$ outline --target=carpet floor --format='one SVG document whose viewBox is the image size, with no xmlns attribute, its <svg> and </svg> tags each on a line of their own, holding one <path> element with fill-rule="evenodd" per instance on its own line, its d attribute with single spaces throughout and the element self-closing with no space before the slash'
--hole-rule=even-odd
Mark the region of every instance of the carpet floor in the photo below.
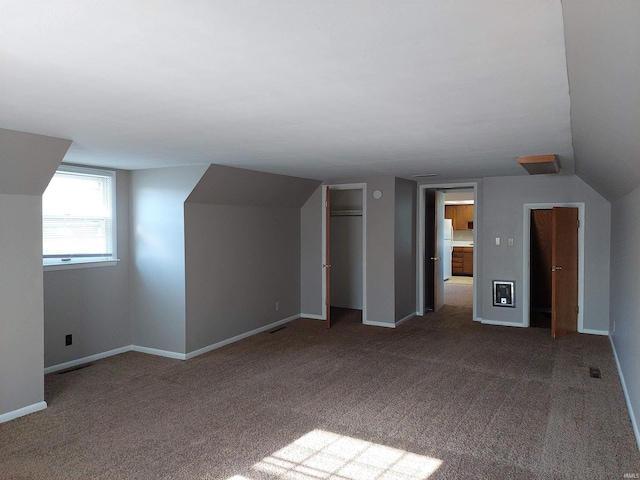
<svg viewBox="0 0 640 480">
<path fill-rule="evenodd" d="M 471 309 L 446 306 L 441 311 L 410 320 L 395 330 L 361 325 L 356 316 L 337 319 L 330 330 L 319 320 L 298 319 L 273 333 L 265 332 L 184 362 L 132 352 L 94 362 L 91 366 L 63 374 L 54 373 L 45 376 L 45 410 L 0 425 L 0 479 L 212 479 L 235 480 L 289 479 L 483 479 L 534 478 L 605 479 L 640 473 L 640 457 L 607 337 L 576 334 L 553 341 L 545 330 L 480 325 L 471 321 Z M 599 367 L 601 379 L 589 377 L 589 367 Z"/>
</svg>

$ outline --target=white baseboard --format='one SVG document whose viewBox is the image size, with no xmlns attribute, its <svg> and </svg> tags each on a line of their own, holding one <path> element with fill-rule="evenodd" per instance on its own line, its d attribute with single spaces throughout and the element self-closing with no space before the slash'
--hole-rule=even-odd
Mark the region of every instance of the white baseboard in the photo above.
<svg viewBox="0 0 640 480">
<path fill-rule="evenodd" d="M 47 402 L 43 401 L 22 408 L 5 413 L 0 415 L 0 423 L 8 422 L 9 421 L 47 408 Z"/>
<path fill-rule="evenodd" d="M 482 324 L 493 325 L 501 326 L 518 327 L 522 328 L 525 327 L 522 323 L 515 323 L 502 321 L 490 320 L 480 318 L 476 319 L 482 323 Z"/>
<path fill-rule="evenodd" d="M 624 394 L 632 425 L 638 448 L 640 449 L 640 430 L 638 425 L 636 419 L 624 377 L 619 361 L 613 338 L 610 335 L 609 338 L 613 352 L 616 365 L 623 389 Z"/>
<path fill-rule="evenodd" d="M 400 320 L 396 322 L 395 326 L 397 327 L 416 316 L 415 312 L 413 312 Z"/>
<path fill-rule="evenodd" d="M 78 359 L 47 367 L 44 370 L 44 374 L 47 374 L 73 367 L 108 357 L 126 352 L 132 350 L 132 346 L 131 345 L 122 347 L 97 354 L 92 355 Z"/>
<path fill-rule="evenodd" d="M 302 313 L 301 315 L 300 313 L 300 318 L 314 319 L 321 320 L 325 320 L 326 318 L 325 316 L 314 314 L 306 314 Z"/>
<path fill-rule="evenodd" d="M 366 320 L 362 322 L 364 325 L 375 326 L 389 328 L 394 328 L 398 325 L 384 322 L 380 322 L 374 321 Z"/>
<path fill-rule="evenodd" d="M 599 335 L 608 336 L 609 334 L 609 332 L 605 330 L 585 329 L 583 329 L 580 333 L 588 334 Z"/>
<path fill-rule="evenodd" d="M 294 315 L 267 325 L 216 343 L 199 349 L 188 353 L 185 359 L 190 359 L 216 349 L 243 339 L 279 326 L 300 318 L 300 314 Z"/>
<path fill-rule="evenodd" d="M 132 351 L 164 357 L 174 359 L 183 360 L 187 359 L 186 354 L 158 349 L 147 347 L 132 345 L 131 348 Z"/>
</svg>

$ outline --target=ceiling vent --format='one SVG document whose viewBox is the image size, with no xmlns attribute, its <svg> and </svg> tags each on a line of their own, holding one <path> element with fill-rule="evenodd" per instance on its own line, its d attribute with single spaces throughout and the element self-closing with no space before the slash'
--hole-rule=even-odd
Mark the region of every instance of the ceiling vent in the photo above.
<svg viewBox="0 0 640 480">
<path fill-rule="evenodd" d="M 517 161 L 530 175 L 544 174 L 553 174 L 559 172 L 559 167 L 556 155 L 535 155 L 533 156 L 527 156 L 519 157 Z"/>
</svg>

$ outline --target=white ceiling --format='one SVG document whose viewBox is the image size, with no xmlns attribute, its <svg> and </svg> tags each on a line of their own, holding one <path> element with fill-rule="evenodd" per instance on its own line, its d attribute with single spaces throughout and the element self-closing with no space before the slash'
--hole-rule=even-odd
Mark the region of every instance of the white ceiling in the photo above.
<svg viewBox="0 0 640 480">
<path fill-rule="evenodd" d="M 569 96 L 562 7 L 559 0 L 414 1 L 396 0 L 221 1 L 77 0 L 0 0 L 0 127 L 74 140 L 65 161 L 129 169 L 212 163 L 319 179 L 384 174 L 402 176 L 437 172 L 440 179 L 527 174 L 515 161 L 519 155 L 558 153 L 563 173 L 574 172 Z"/>
</svg>

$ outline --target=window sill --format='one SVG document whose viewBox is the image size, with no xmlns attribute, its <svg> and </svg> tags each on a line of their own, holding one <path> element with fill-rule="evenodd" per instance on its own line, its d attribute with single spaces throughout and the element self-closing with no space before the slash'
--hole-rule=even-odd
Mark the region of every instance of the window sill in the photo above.
<svg viewBox="0 0 640 480">
<path fill-rule="evenodd" d="M 83 261 L 79 260 L 67 262 L 60 262 L 43 264 L 44 271 L 68 270 L 75 269 L 79 269 L 100 267 L 104 267 L 115 266 L 121 259 L 111 259 L 109 260 L 97 260 Z"/>
</svg>

